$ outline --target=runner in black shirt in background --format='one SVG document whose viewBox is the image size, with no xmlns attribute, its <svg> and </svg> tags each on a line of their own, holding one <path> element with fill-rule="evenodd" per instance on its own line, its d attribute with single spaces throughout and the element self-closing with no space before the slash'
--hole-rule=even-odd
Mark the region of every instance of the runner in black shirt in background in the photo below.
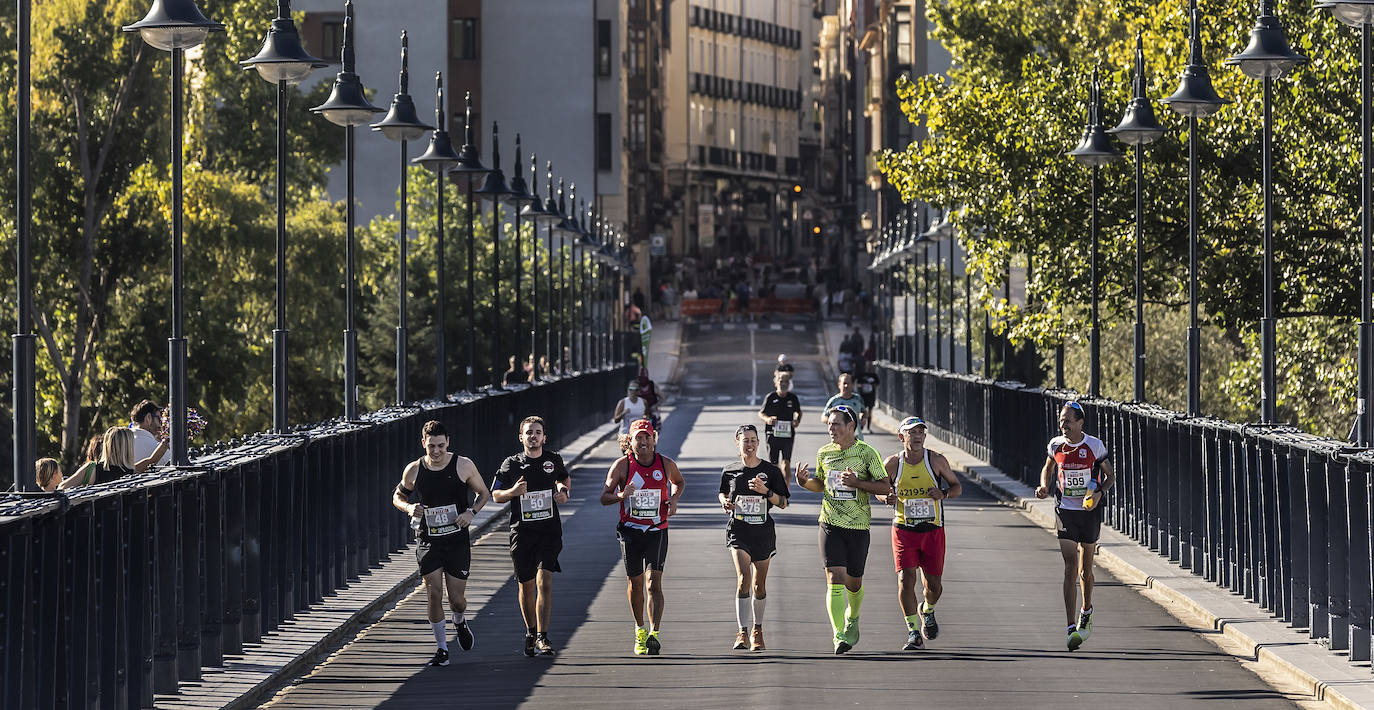
<svg viewBox="0 0 1374 710">
<path fill-rule="evenodd" d="M 864 403 L 866 412 L 870 413 L 866 421 L 866 428 L 868 433 L 872 433 L 872 413 L 875 407 L 877 390 L 880 382 L 879 378 L 868 366 L 867 362 L 861 360 L 857 366 L 858 372 L 855 379 L 857 389 Z"/>
<path fill-rule="evenodd" d="M 505 458 L 496 475 L 492 500 L 501 503 L 510 502 L 510 552 L 519 586 L 518 599 L 527 630 L 523 654 L 553 656 L 555 652 L 547 636 L 552 607 L 552 573 L 562 571 L 557 560 L 562 548 L 562 531 L 558 504 L 566 504 L 570 490 L 570 478 L 560 454 L 543 449 L 546 436 L 542 418 L 532 415 L 521 422 L 519 433 L 524 452 Z"/>
<path fill-rule="evenodd" d="M 733 649 L 765 650 L 762 628 L 766 595 L 766 578 L 770 561 L 776 550 L 775 526 L 771 512 L 774 507 L 781 509 L 787 506 L 789 493 L 785 477 L 775 465 L 757 458 L 758 434 L 755 425 L 748 424 L 738 427 L 735 437 L 740 459 L 723 468 L 718 498 L 724 510 L 731 515 L 726 530 L 726 545 L 730 550 L 737 574 L 736 606 L 738 630 Z"/>
<path fill-rule="evenodd" d="M 779 465 L 784 476 L 790 476 L 790 465 L 796 426 L 801 422 L 801 405 L 796 395 L 790 391 L 792 375 L 787 371 L 779 370 L 774 373 L 775 391 L 768 394 L 759 413 L 759 418 L 764 421 L 769 449 L 769 462 Z"/>
</svg>

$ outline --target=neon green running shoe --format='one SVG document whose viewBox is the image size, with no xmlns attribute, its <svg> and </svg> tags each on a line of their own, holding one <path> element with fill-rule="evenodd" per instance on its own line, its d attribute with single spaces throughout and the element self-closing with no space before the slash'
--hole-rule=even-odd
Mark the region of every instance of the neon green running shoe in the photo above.
<svg viewBox="0 0 1374 710">
<path fill-rule="evenodd" d="M 855 618 L 846 618 L 845 625 L 840 634 L 843 639 L 851 649 L 857 645 L 860 636 L 859 625 L 859 620 Z"/>
<path fill-rule="evenodd" d="M 647 640 L 649 636 L 649 631 L 645 628 L 637 628 L 635 635 L 635 643 L 633 649 L 634 655 L 648 655 Z"/>
</svg>

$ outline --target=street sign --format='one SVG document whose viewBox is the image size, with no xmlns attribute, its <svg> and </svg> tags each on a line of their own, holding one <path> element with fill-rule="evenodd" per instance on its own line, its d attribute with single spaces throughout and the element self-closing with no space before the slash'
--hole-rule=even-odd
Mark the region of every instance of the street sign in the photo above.
<svg viewBox="0 0 1374 710">
<path fill-rule="evenodd" d="M 663 233 L 655 233 L 651 234 L 650 247 L 650 255 L 656 257 L 667 256 L 667 235 Z"/>
</svg>

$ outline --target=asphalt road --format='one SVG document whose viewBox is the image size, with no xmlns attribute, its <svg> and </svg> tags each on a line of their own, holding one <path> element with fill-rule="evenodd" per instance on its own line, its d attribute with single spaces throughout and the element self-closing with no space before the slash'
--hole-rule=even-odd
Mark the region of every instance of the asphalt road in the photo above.
<svg viewBox="0 0 1374 710">
<path fill-rule="evenodd" d="M 521 656 L 523 633 L 503 531 L 486 536 L 475 548 L 468 612 L 477 640 L 472 652 L 457 650 L 448 668 L 425 668 L 433 647 L 420 591 L 272 702 L 274 708 L 368 707 L 557 708 L 806 708 L 815 707 L 1064 708 L 1090 702 L 1116 709 L 1178 710 L 1241 701 L 1246 709 L 1294 707 L 1293 703 L 1148 600 L 1099 569 L 1093 637 L 1078 653 L 1064 649 L 1060 558 L 1053 537 L 971 485 L 948 509 L 945 595 L 938 607 L 942 635 L 920 652 L 901 652 L 907 633 L 897 603 L 886 515 L 875 513 L 859 645 L 845 657 L 832 656 L 816 530 L 819 495 L 793 489 L 793 505 L 778 515 L 779 552 L 771 567 L 765 627 L 768 652 L 734 651 L 733 569 L 723 545 L 724 517 L 715 501 L 721 467 L 732 458 L 734 428 L 754 417 L 778 351 L 788 353 L 797 366 L 796 388 L 805 410 L 796 451 L 812 453 L 826 441 L 818 416 L 832 383 L 823 382 L 814 330 L 773 329 L 688 330 L 678 402 L 665 419 L 659 450 L 677 460 L 688 483 L 683 505 L 671 524 L 662 657 L 632 656 L 633 629 L 614 529 L 617 511 L 596 501 L 605 472 L 618 451 L 606 444 L 574 471 L 574 499 L 564 510 L 563 574 L 556 576 L 552 639 L 560 654 L 554 660 Z M 867 438 L 884 454 L 897 450 L 896 437 L 880 433 Z"/>
</svg>

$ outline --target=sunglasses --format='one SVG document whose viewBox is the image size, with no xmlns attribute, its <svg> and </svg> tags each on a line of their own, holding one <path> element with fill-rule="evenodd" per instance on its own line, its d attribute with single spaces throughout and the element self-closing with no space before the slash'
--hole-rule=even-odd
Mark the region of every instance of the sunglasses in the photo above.
<svg viewBox="0 0 1374 710">
<path fill-rule="evenodd" d="M 849 407 L 845 405 L 837 405 L 831 408 L 830 412 L 840 412 L 844 414 L 850 423 L 857 423 L 857 417 L 854 411 Z"/>
<path fill-rule="evenodd" d="M 746 432 L 752 432 L 757 434 L 757 429 L 755 425 L 749 424 L 738 426 L 734 437 L 738 438 Z"/>
</svg>

